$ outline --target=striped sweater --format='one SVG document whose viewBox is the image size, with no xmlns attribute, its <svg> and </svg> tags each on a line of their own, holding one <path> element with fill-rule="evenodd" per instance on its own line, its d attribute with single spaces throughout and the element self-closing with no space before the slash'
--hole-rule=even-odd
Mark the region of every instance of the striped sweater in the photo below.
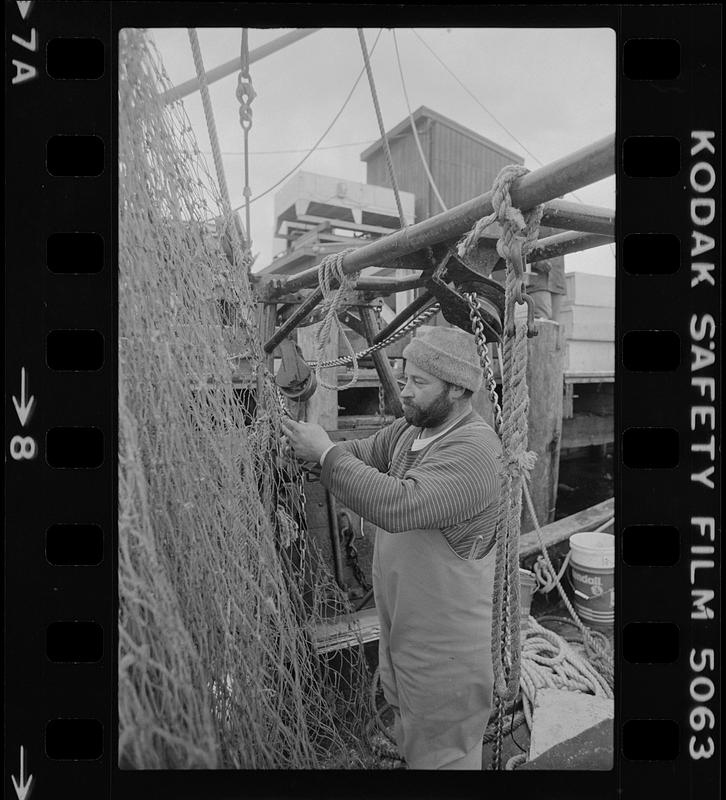
<svg viewBox="0 0 726 800">
<path fill-rule="evenodd" d="M 477 413 L 471 412 L 445 434 L 421 450 L 411 451 L 411 445 L 421 430 L 410 425 L 402 418 L 370 437 L 339 443 L 328 452 L 324 460 L 321 481 L 341 502 L 366 519 L 390 533 L 403 533 L 420 529 L 439 529 L 454 553 L 463 558 L 469 558 L 473 551 L 477 559 L 486 555 L 493 545 L 500 484 L 501 446 L 496 433 Z"/>
</svg>

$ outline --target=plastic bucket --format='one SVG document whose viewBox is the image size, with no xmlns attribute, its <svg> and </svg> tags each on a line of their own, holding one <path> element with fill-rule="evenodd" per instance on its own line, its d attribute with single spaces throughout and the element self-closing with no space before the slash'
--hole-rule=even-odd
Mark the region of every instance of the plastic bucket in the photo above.
<svg viewBox="0 0 726 800">
<path fill-rule="evenodd" d="M 602 630 L 612 629 L 614 622 L 614 587 L 615 537 L 611 534 L 599 532 L 584 532 L 573 534 L 569 540 L 571 556 L 569 567 L 571 580 L 574 591 L 574 600 L 575 610 L 586 625 Z"/>
<path fill-rule="evenodd" d="M 520 578 L 520 640 L 523 644 L 529 629 L 529 618 L 531 611 L 531 605 L 532 599 L 536 586 L 536 579 L 534 574 L 530 571 L 520 568 L 519 572 Z"/>
</svg>

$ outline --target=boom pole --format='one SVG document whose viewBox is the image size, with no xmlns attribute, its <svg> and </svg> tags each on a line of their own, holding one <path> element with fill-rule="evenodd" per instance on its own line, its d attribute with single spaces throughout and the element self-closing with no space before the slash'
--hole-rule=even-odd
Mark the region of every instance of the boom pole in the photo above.
<svg viewBox="0 0 726 800">
<path fill-rule="evenodd" d="M 319 28 L 301 28 L 279 37 L 250 51 L 248 64 L 253 63 L 286 47 L 320 30 Z M 163 96 L 163 100 L 167 104 L 186 96 L 200 89 L 200 83 L 198 78 L 193 78 L 168 90 Z M 237 57 L 206 72 L 206 81 L 209 85 L 241 69 L 241 58 Z"/>
<path fill-rule="evenodd" d="M 549 202 L 568 193 L 600 180 L 614 173 L 615 157 L 615 136 L 611 135 L 522 177 L 513 183 L 511 190 L 512 205 L 521 209 L 529 209 L 545 202 L 553 209 L 551 214 L 546 207 L 542 221 L 543 225 L 561 226 L 565 215 L 571 223 L 575 211 L 574 204 L 561 201 Z M 464 235 L 479 219 L 492 213 L 491 191 L 439 214 L 378 239 L 345 255 L 341 268 L 346 275 L 370 266 L 377 266 L 441 242 Z M 611 212 L 595 214 L 590 206 L 586 215 L 591 223 L 585 228 L 585 232 L 607 235 L 613 233 L 614 220 Z M 318 265 L 289 278 L 284 283 L 287 291 L 295 291 L 315 285 L 318 279 Z M 558 213 L 558 208 L 567 208 L 567 214 Z"/>
</svg>

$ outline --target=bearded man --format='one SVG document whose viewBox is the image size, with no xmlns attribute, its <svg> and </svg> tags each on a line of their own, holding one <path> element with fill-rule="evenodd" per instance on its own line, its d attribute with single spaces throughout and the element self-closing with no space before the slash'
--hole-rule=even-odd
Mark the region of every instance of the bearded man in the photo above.
<svg viewBox="0 0 726 800">
<path fill-rule="evenodd" d="M 406 384 L 401 396 L 405 416 L 370 437 L 334 444 L 319 425 L 284 420 L 284 429 L 297 457 L 322 463 L 321 481 L 338 500 L 377 526 L 373 562 L 374 595 L 380 622 L 379 661 L 383 693 L 395 714 L 394 731 L 399 749 L 409 769 L 482 769 L 482 740 L 491 710 L 493 681 L 491 646 L 491 627 L 495 526 L 500 485 L 501 445 L 495 432 L 472 408 L 471 397 L 482 385 L 482 369 L 473 337 L 458 328 L 422 327 L 404 350 Z"/>
</svg>

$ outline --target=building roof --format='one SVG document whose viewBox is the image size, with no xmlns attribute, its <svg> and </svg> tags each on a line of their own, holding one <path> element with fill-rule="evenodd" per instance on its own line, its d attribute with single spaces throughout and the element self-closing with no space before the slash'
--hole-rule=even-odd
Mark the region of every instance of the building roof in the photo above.
<svg viewBox="0 0 726 800">
<path fill-rule="evenodd" d="M 447 117 L 424 106 L 420 106 L 412 115 L 415 122 L 422 118 L 431 119 L 475 141 L 483 146 L 500 154 L 513 162 L 523 163 L 523 157 Z M 385 133 L 389 139 L 406 134 L 410 129 L 410 121 L 407 117 Z M 383 145 L 383 139 L 380 138 L 362 152 L 360 157 L 362 161 L 368 161 Z"/>
</svg>

